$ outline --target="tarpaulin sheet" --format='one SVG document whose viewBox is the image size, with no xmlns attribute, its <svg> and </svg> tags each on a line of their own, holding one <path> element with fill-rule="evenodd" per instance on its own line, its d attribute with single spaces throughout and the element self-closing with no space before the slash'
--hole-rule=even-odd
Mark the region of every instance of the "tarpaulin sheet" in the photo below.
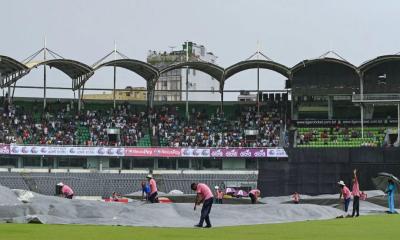
<svg viewBox="0 0 400 240">
<path fill-rule="evenodd" d="M 200 208 L 193 212 L 193 204 L 188 203 L 164 204 L 150 204 L 139 201 L 134 201 L 127 204 L 75 199 L 71 200 L 53 196 L 47 196 L 20 190 L 13 190 L 0 186 L 0 221 L 5 222 L 22 223 L 35 222 L 49 224 L 83 224 L 106 225 L 145 226 L 170 227 L 191 227 L 198 222 L 200 215 Z M 325 219 L 331 219 L 343 214 L 341 210 L 334 207 L 312 204 L 297 204 L 283 203 L 289 197 L 283 197 L 279 199 L 263 199 L 267 204 L 244 205 L 214 204 L 210 216 L 213 226 L 227 226 L 290 222 L 297 221 Z M 363 203 L 360 208 L 363 209 Z"/>
</svg>

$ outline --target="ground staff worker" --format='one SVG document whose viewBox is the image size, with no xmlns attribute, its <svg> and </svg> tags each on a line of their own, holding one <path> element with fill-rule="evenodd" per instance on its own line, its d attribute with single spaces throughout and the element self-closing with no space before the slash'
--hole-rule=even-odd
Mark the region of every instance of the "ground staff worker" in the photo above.
<svg viewBox="0 0 400 240">
<path fill-rule="evenodd" d="M 361 196 L 359 184 L 357 176 L 357 171 L 358 170 L 354 169 L 353 174 L 353 184 L 352 188 L 353 202 L 353 206 L 352 217 L 356 216 L 357 218 L 359 215 L 359 208 L 360 194 Z"/>
<path fill-rule="evenodd" d="M 252 204 L 256 204 L 258 199 L 260 195 L 260 190 L 256 189 L 252 189 L 249 193 L 249 198 L 250 196 L 251 202 Z"/>
<path fill-rule="evenodd" d="M 156 182 L 151 174 L 148 174 L 146 178 L 148 179 L 150 188 L 150 193 L 148 199 L 151 203 L 158 203 L 158 191 Z"/>
<path fill-rule="evenodd" d="M 194 209 L 195 211 L 198 204 L 199 206 L 202 202 L 203 203 L 200 220 L 198 224 L 194 226 L 197 227 L 203 227 L 203 224 L 205 220 L 206 222 L 206 228 L 211 228 L 212 226 L 210 221 L 209 216 L 212 206 L 214 199 L 214 198 L 213 194 L 211 190 L 206 184 L 202 183 L 192 183 L 191 185 L 191 189 L 197 193 L 195 201 Z"/>
<path fill-rule="evenodd" d="M 338 184 L 341 190 L 339 197 L 339 202 L 343 195 L 344 202 L 344 206 L 345 216 L 347 216 L 348 208 L 350 203 L 351 197 L 351 193 L 349 189 L 345 184 L 342 180 L 338 182 Z"/>
<path fill-rule="evenodd" d="M 72 199 L 74 195 L 74 190 L 73 192 L 72 188 L 65 184 L 61 182 L 56 185 L 60 188 L 60 194 L 63 195 L 64 198 Z"/>
</svg>

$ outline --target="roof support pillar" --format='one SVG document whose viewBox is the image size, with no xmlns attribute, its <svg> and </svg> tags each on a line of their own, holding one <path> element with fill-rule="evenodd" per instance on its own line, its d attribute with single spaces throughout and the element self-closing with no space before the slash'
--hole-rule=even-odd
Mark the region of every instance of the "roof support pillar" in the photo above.
<svg viewBox="0 0 400 240">
<path fill-rule="evenodd" d="M 115 64 L 113 68 L 114 68 L 113 84 L 113 107 L 115 110 L 116 106 L 116 67 Z"/>
<path fill-rule="evenodd" d="M 78 89 L 78 112 L 82 111 L 81 110 L 81 89 Z"/>
<path fill-rule="evenodd" d="M 224 106 L 224 79 L 223 77 L 220 81 L 220 94 L 221 96 L 220 109 L 221 114 L 223 114 L 224 108 L 223 104 Z"/>
<path fill-rule="evenodd" d="M 220 107 L 220 112 L 222 115 L 224 110 L 223 104 L 224 106 L 224 92 L 222 91 L 220 91 L 221 98 Z"/>
<path fill-rule="evenodd" d="M 8 89 L 7 95 L 8 97 L 8 101 L 10 105 L 11 102 L 11 87 L 9 84 Z"/>
<path fill-rule="evenodd" d="M 189 121 L 189 98 L 188 100 L 189 96 L 189 92 L 188 94 L 189 88 L 189 69 L 190 68 L 186 67 L 186 104 L 185 108 L 186 120 Z"/>
<path fill-rule="evenodd" d="M 364 95 L 363 97 L 364 91 L 364 89 L 363 74 L 359 72 L 358 73 L 360 81 L 360 91 L 361 101 L 360 105 L 361 113 L 361 134 L 362 140 L 364 137 L 364 108 L 363 101 Z"/>
<path fill-rule="evenodd" d="M 43 65 L 43 107 L 44 111 L 46 109 L 47 99 L 46 93 L 47 87 L 47 82 L 46 69 L 46 65 Z"/>
<path fill-rule="evenodd" d="M 257 95 L 256 93 L 257 99 L 256 98 L 257 106 L 257 112 L 259 116 L 260 110 L 260 100 L 259 102 L 260 95 L 259 97 L 260 92 L 259 91 L 260 88 L 259 84 L 260 86 L 259 81 L 259 66 L 257 66 Z"/>
<path fill-rule="evenodd" d="M 152 136 L 153 130 L 152 132 L 153 124 L 153 102 L 152 100 L 154 91 L 153 86 L 153 80 L 147 80 L 147 105 L 148 123 L 148 134 L 152 141 L 153 137 L 153 134 Z"/>
</svg>

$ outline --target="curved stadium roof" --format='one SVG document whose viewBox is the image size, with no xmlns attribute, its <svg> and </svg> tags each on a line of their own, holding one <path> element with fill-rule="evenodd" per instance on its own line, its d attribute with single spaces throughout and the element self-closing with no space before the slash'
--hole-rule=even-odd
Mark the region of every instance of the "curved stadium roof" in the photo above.
<svg viewBox="0 0 400 240">
<path fill-rule="evenodd" d="M 25 65 L 14 59 L 7 56 L 4 56 L 0 55 L 0 71 L 1 87 L 5 87 L 11 85 L 9 84 L 6 85 L 6 81 L 5 83 L 4 80 L 10 78 L 7 82 L 8 83 L 10 82 L 11 84 L 18 80 L 20 78 L 29 73 L 30 69 Z"/>
<path fill-rule="evenodd" d="M 51 59 L 53 60 L 48 60 L 37 63 L 29 64 L 27 65 L 31 68 L 30 69 L 39 67 L 40 66 L 45 65 L 50 67 L 51 68 L 55 68 L 63 72 L 67 75 L 72 79 L 76 79 L 84 75 L 92 73 L 94 70 L 89 66 L 85 64 L 78 61 L 66 59 Z"/>
<path fill-rule="evenodd" d="M 110 66 L 114 66 L 123 68 L 128 70 L 134 72 L 142 77 L 147 81 L 152 81 L 158 77 L 159 76 L 159 72 L 157 68 L 145 62 L 137 60 L 131 59 L 116 59 L 118 60 L 114 60 L 107 62 L 106 62 L 96 67 L 94 70 L 96 70 L 103 67 Z"/>
<path fill-rule="evenodd" d="M 269 60 L 248 60 L 242 61 L 225 68 L 215 64 L 207 62 L 195 61 L 185 62 L 173 64 L 162 69 L 159 69 L 148 63 L 139 60 L 131 59 L 119 59 L 103 63 L 97 67 L 93 68 L 81 62 L 68 59 L 54 59 L 40 62 L 32 63 L 26 65 L 10 57 L 0 55 L 0 75 L 2 88 L 9 86 L 30 72 L 31 69 L 43 65 L 58 69 L 63 72 L 76 82 L 74 89 L 80 88 L 93 74 L 97 70 L 103 67 L 110 66 L 121 67 L 134 72 L 144 78 L 147 82 L 156 81 L 159 77 L 162 74 L 175 69 L 179 69 L 187 67 L 198 70 L 207 74 L 219 81 L 222 87 L 227 79 L 238 73 L 249 69 L 260 68 L 266 69 L 277 72 L 291 80 L 293 76 L 297 72 L 319 63 L 327 63 L 338 64 L 347 68 L 357 73 L 366 71 L 380 64 L 387 62 L 400 61 L 400 55 L 384 55 L 368 61 L 357 67 L 350 63 L 341 59 L 331 58 L 320 58 L 302 61 L 291 68 L 279 63 Z"/>
<path fill-rule="evenodd" d="M 330 63 L 342 65 L 349 68 L 354 69 L 352 70 L 357 71 L 357 67 L 350 63 L 346 61 L 340 59 L 332 58 L 316 58 L 318 59 L 304 60 L 302 61 L 297 64 L 291 68 L 291 74 L 293 74 L 297 72 L 314 64 L 323 63 Z"/>
<path fill-rule="evenodd" d="M 162 74 L 175 69 L 179 69 L 187 67 L 197 70 L 201 71 L 209 75 L 215 79 L 220 82 L 223 80 L 224 74 L 224 68 L 212 63 L 199 61 L 191 61 L 189 62 L 184 62 L 170 65 L 160 70 L 160 74 Z"/>
<path fill-rule="evenodd" d="M 366 62 L 365 62 L 361 65 L 359 67 L 360 72 L 364 73 L 370 69 L 378 65 L 383 64 L 389 62 L 395 62 L 400 61 L 400 55 L 383 55 L 378 57 L 377 57 Z"/>
<path fill-rule="evenodd" d="M 256 60 L 247 60 L 239 62 L 225 69 L 225 80 L 242 71 L 249 70 L 247 69 L 261 68 L 266 69 L 277 72 L 278 73 L 288 78 L 289 78 L 290 74 L 290 69 L 287 67 L 283 65 L 273 61 L 265 60 L 260 60 L 254 59 Z"/>
</svg>

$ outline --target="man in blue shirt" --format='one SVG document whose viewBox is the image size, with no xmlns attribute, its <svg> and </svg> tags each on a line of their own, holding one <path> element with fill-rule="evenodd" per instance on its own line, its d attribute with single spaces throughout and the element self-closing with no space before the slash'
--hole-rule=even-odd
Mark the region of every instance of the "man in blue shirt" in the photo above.
<svg viewBox="0 0 400 240">
<path fill-rule="evenodd" d="M 394 195 L 396 186 L 395 185 L 393 181 L 394 180 L 389 179 L 388 181 L 388 185 L 385 192 L 386 193 L 388 194 L 388 201 L 389 213 L 395 213 L 394 206 Z"/>
<path fill-rule="evenodd" d="M 143 180 L 141 184 L 142 188 L 142 199 L 145 199 L 147 202 L 148 198 L 150 191 L 150 186 L 145 182 Z"/>
</svg>

